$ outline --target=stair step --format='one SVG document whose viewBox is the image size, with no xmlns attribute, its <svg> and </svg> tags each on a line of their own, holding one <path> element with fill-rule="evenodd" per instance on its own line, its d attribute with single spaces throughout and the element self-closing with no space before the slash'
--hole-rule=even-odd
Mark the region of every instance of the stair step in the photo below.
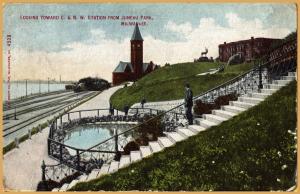
<svg viewBox="0 0 300 194">
<path fill-rule="evenodd" d="M 157 143 L 158 142 L 161 146 L 162 147 L 169 147 L 173 145 L 175 143 L 173 142 L 167 137 L 158 137 Z"/>
<path fill-rule="evenodd" d="M 152 153 L 158 152 L 162 150 L 164 148 L 162 147 L 161 147 L 159 143 L 155 141 L 151 141 L 153 142 L 149 142 L 149 145 L 152 151 Z"/>
<path fill-rule="evenodd" d="M 195 119 L 194 119 L 196 123 L 197 124 L 206 128 L 209 128 L 213 126 L 218 125 L 218 123 L 210 121 L 205 119 L 199 118 Z"/>
<path fill-rule="evenodd" d="M 131 150 L 130 155 L 131 162 L 136 162 L 142 159 L 141 156 L 141 152 L 139 151 L 132 151 Z"/>
<path fill-rule="evenodd" d="M 196 133 L 198 133 L 206 130 L 207 129 L 199 125 L 190 125 L 187 127 Z"/>
<path fill-rule="evenodd" d="M 288 84 L 291 80 L 285 80 L 281 79 L 283 80 L 275 80 L 274 82 L 280 85 L 284 85 Z"/>
<path fill-rule="evenodd" d="M 70 189 L 78 183 L 79 181 L 75 179 L 75 180 L 72 181 L 69 185 L 67 189 Z"/>
<path fill-rule="evenodd" d="M 237 114 L 234 113 L 222 110 L 212 110 L 212 114 L 222 117 L 229 119 L 232 117 L 233 117 Z"/>
<path fill-rule="evenodd" d="M 263 86 L 265 87 L 263 88 L 270 89 L 277 89 L 277 90 L 284 86 L 285 85 L 275 84 L 267 84 Z"/>
<path fill-rule="evenodd" d="M 266 93 L 271 94 L 277 91 L 276 89 L 261 89 L 262 94 L 263 93 Z"/>
<path fill-rule="evenodd" d="M 100 169 L 94 169 L 94 171 L 93 169 L 89 175 L 88 174 L 87 181 L 88 181 L 92 179 L 95 179 L 99 173 L 100 171 Z"/>
<path fill-rule="evenodd" d="M 174 143 L 184 140 L 186 137 L 184 137 L 178 133 L 176 132 L 168 132 L 170 133 L 166 133 L 168 138 Z"/>
<path fill-rule="evenodd" d="M 272 94 L 268 93 L 249 93 L 248 95 L 249 97 L 258 98 L 262 98 L 263 99 L 269 96 L 270 95 Z"/>
<path fill-rule="evenodd" d="M 80 175 L 79 182 L 83 182 L 86 181 L 87 177 L 87 175 L 82 175 L 81 177 Z"/>
<path fill-rule="evenodd" d="M 177 131 L 179 133 L 182 135 L 187 136 L 185 137 L 194 136 L 196 134 L 193 130 L 184 128 L 178 128 Z"/>
<path fill-rule="evenodd" d="M 284 80 L 295 80 L 296 77 L 294 76 L 282 76 L 281 78 Z"/>
<path fill-rule="evenodd" d="M 243 102 L 255 104 L 261 103 L 260 102 L 264 100 L 260 98 L 245 97 L 238 97 L 238 101 Z"/>
<path fill-rule="evenodd" d="M 203 118 L 207 120 L 208 121 L 219 124 L 220 123 L 228 119 L 226 119 L 226 118 L 212 114 L 203 114 Z"/>
<path fill-rule="evenodd" d="M 288 76 L 296 76 L 296 72 L 288 72 Z"/>
<path fill-rule="evenodd" d="M 130 163 L 130 155 L 122 155 L 120 161 L 119 168 L 122 168 L 128 166 Z"/>
<path fill-rule="evenodd" d="M 229 112 L 236 113 L 237 113 L 237 114 L 242 112 L 246 110 L 247 109 L 236 106 L 228 105 L 224 105 L 226 106 L 222 106 L 221 109 Z"/>
<path fill-rule="evenodd" d="M 244 102 L 236 101 L 231 101 L 228 103 L 232 106 L 234 106 L 246 109 L 250 108 L 256 105 L 256 104 Z"/>
<path fill-rule="evenodd" d="M 63 184 L 63 185 L 59 190 L 59 192 L 65 192 L 67 189 L 69 185 L 70 184 L 67 183 Z"/>
<path fill-rule="evenodd" d="M 150 146 L 140 146 L 140 150 L 141 152 L 142 158 L 146 157 L 152 154 L 152 152 Z"/>
<path fill-rule="evenodd" d="M 108 173 L 112 173 L 117 171 L 119 167 L 119 162 L 117 161 L 112 161 L 109 168 Z"/>
<path fill-rule="evenodd" d="M 102 176 L 103 175 L 108 174 L 108 172 L 110 165 L 108 164 L 103 164 L 97 176 L 98 177 Z"/>
</svg>

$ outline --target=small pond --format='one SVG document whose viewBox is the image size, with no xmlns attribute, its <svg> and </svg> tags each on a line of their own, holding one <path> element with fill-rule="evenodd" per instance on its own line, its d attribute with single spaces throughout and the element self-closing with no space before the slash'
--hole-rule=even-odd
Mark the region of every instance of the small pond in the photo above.
<svg viewBox="0 0 300 194">
<path fill-rule="evenodd" d="M 71 129 L 67 133 L 64 140 L 64 144 L 67 145 L 78 148 L 83 149 L 87 149 L 111 137 L 114 135 L 114 129 L 117 129 L 119 134 L 135 126 L 134 124 L 87 124 L 89 125 L 77 126 Z"/>
</svg>

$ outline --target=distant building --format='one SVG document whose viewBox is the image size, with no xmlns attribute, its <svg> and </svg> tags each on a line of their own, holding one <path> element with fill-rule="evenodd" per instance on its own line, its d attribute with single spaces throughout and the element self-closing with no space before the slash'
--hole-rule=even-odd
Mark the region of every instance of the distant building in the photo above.
<svg viewBox="0 0 300 194">
<path fill-rule="evenodd" d="M 131 38 L 131 62 L 122 62 L 121 60 L 115 69 L 112 74 L 112 81 L 113 85 L 117 85 L 123 82 L 128 81 L 134 81 L 140 78 L 156 69 L 158 66 L 154 64 L 151 60 L 150 63 L 143 63 L 143 39 L 140 32 L 138 25 L 136 24 L 133 34 Z"/>
<path fill-rule="evenodd" d="M 230 57 L 236 54 L 239 54 L 243 61 L 251 61 L 264 55 L 268 52 L 272 43 L 276 41 L 279 41 L 281 39 L 260 38 L 256 38 L 252 37 L 248 40 L 244 40 L 233 42 L 228 43 L 224 42 L 224 44 L 220 44 L 219 47 L 219 60 L 222 62 L 227 62 Z"/>
</svg>

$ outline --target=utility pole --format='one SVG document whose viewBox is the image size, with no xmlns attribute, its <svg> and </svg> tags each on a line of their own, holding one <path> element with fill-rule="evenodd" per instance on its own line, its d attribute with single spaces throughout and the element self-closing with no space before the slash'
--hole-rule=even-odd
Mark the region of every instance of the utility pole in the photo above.
<svg viewBox="0 0 300 194">
<path fill-rule="evenodd" d="M 49 83 L 49 76 L 48 79 L 48 92 L 50 92 Z"/>
<path fill-rule="evenodd" d="M 26 90 L 26 98 L 27 96 L 27 79 L 25 80 Z"/>
<path fill-rule="evenodd" d="M 39 95 L 41 92 L 41 80 L 39 80 Z"/>
</svg>

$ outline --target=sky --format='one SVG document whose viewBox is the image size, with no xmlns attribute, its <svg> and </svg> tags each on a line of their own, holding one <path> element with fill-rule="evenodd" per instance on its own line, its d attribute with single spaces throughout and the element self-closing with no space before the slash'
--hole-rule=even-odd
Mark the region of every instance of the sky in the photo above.
<svg viewBox="0 0 300 194">
<path fill-rule="evenodd" d="M 130 39 L 133 32 L 134 26 L 121 26 L 121 16 L 151 16 L 150 20 L 131 20 L 129 21 L 147 22 L 139 27 L 144 40 L 144 62 L 152 61 L 156 64 L 163 65 L 167 62 L 171 64 L 192 61 L 200 56 L 203 51 L 208 47 L 208 57 L 218 57 L 218 45 L 224 42 L 228 42 L 252 38 L 250 37 L 282 38 L 296 30 L 296 4 L 286 4 L 282 3 L 272 4 L 248 4 L 244 3 L 236 4 L 216 4 L 192 3 L 180 4 L 176 3 L 168 4 L 108 4 L 6 4 L 4 10 L 4 25 L 3 42 L 4 46 L 3 55 L 3 79 L 6 80 L 9 65 L 11 80 L 30 79 L 45 79 L 49 78 L 58 80 L 61 75 L 62 80 L 77 80 L 83 77 L 96 76 L 112 81 L 112 72 L 117 65 L 119 61 L 130 61 Z M 120 20 L 88 20 L 87 16 L 119 16 Z M 59 20 L 40 20 L 41 16 L 58 16 Z M 11 35 L 11 46 L 6 46 L 7 35 Z M 38 16 L 39 20 L 27 19 L 21 19 L 30 16 Z M 66 16 L 76 16 L 77 20 L 68 20 Z M 8 62 L 8 49 L 10 53 L 10 62 Z M 84 20 L 78 19 L 79 16 L 85 16 Z"/>
</svg>

